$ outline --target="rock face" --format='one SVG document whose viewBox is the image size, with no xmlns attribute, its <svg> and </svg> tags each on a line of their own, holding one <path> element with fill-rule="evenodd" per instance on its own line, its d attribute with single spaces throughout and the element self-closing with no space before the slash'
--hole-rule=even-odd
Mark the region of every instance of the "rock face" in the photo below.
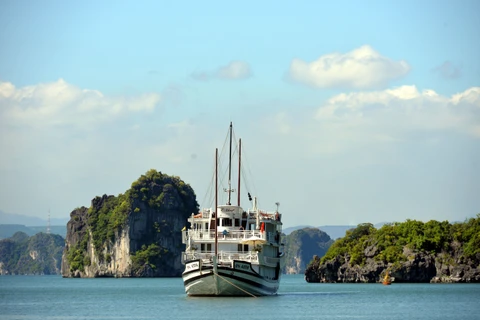
<svg viewBox="0 0 480 320">
<path fill-rule="evenodd" d="M 177 177 L 173 177 L 151 170 L 133 183 L 131 189 L 117 197 L 104 195 L 93 199 L 90 208 L 78 208 L 71 212 L 67 228 L 67 233 L 62 261 L 62 276 L 67 277 L 161 277 L 180 276 L 183 270 L 181 262 L 181 253 L 184 249 L 181 236 L 181 230 L 186 225 L 188 216 L 193 212 L 198 212 L 198 206 L 193 189 Z"/>
<path fill-rule="evenodd" d="M 404 254 L 407 258 L 407 261 L 393 264 L 380 261 L 375 261 L 374 257 L 371 253 L 375 253 L 376 248 L 369 248 L 370 254 L 366 259 L 366 263 L 361 266 L 357 264 L 352 265 L 349 263 L 350 257 L 348 254 L 344 256 L 338 256 L 321 264 L 321 258 L 315 255 L 312 263 L 308 266 L 305 272 L 305 278 L 307 282 L 317 282 L 334 283 L 338 282 L 357 283 L 370 283 L 381 282 L 387 269 L 394 282 L 417 283 L 426 283 L 430 282 L 435 283 L 450 283 L 465 282 L 480 283 L 480 266 L 471 259 L 465 259 L 461 257 L 461 252 L 458 251 L 452 256 L 446 253 L 436 254 L 429 254 L 422 252 L 414 252 L 404 247 Z M 476 261 L 480 260 L 479 254 Z"/>
<path fill-rule="evenodd" d="M 285 258 L 285 266 L 283 272 L 287 274 L 295 274 L 304 273 L 306 267 L 311 260 L 313 255 L 316 254 L 323 256 L 333 242 L 329 235 L 317 228 L 303 228 L 292 232 L 288 235 L 284 237 L 286 257 Z"/>
</svg>

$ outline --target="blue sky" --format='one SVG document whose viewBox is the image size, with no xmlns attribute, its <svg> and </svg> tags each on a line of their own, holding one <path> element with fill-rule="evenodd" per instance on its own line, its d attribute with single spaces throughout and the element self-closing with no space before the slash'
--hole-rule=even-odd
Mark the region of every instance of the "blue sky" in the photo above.
<svg viewBox="0 0 480 320">
<path fill-rule="evenodd" d="M 309 224 L 313 225 L 436 219 L 461 220 L 480 212 L 480 46 L 477 35 L 480 28 L 480 4 L 476 1 L 342 1 L 252 2 L 119 1 L 1 1 L 0 12 L 0 211 L 44 217 L 50 212 L 53 217 L 67 217 L 76 206 L 86 205 L 97 195 L 123 193 L 134 180 L 151 168 L 178 176 L 192 185 L 200 203 L 208 186 L 213 149 L 222 144 L 229 122 L 233 120 L 236 132 L 250 151 L 250 164 L 261 205 L 272 211 L 275 202 L 280 200 L 286 226 Z"/>
</svg>

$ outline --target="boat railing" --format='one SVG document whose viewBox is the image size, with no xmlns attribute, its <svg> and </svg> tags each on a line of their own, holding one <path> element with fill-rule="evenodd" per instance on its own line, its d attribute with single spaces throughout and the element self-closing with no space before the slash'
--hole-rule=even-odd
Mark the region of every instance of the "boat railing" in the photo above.
<svg viewBox="0 0 480 320">
<path fill-rule="evenodd" d="M 252 237 L 257 237 L 263 239 L 267 242 L 273 244 L 279 244 L 281 239 L 280 238 L 280 234 L 277 232 L 264 232 L 257 230 L 232 230 L 234 231 L 222 232 L 218 232 L 218 241 L 237 241 L 241 243 L 241 241 L 246 240 Z M 194 241 L 210 240 L 213 241 L 215 238 L 215 231 L 192 230 L 182 231 L 182 243 L 187 244 L 189 236 Z"/>
<path fill-rule="evenodd" d="M 253 263 L 258 263 L 259 259 L 258 258 L 258 252 L 254 251 L 245 252 L 231 251 L 232 252 L 226 251 L 220 251 L 218 254 L 218 262 L 221 264 L 231 264 L 235 260 L 247 261 Z M 202 260 L 203 263 L 208 263 L 213 261 L 214 253 L 210 252 L 204 252 L 193 251 L 189 252 L 183 252 L 182 261 L 198 260 L 196 259 Z"/>
<path fill-rule="evenodd" d="M 230 240 L 237 241 L 246 240 L 252 237 L 258 237 L 268 241 L 266 233 L 259 230 L 232 230 L 230 231 L 218 231 L 218 240 Z M 193 240 L 209 240 L 207 239 L 214 240 L 215 238 L 215 231 L 193 230 L 188 230 L 188 236 Z"/>
<path fill-rule="evenodd" d="M 283 215 L 278 212 L 273 212 L 259 211 L 261 221 L 262 220 L 268 220 L 281 221 L 281 217 Z"/>
</svg>

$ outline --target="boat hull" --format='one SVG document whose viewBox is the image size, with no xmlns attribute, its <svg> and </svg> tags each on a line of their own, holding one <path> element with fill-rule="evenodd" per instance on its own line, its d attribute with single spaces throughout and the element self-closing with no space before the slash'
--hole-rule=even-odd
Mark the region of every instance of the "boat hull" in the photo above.
<svg viewBox="0 0 480 320">
<path fill-rule="evenodd" d="M 236 261 L 233 266 L 242 266 L 243 270 L 225 266 L 218 266 L 215 273 L 213 266 L 204 266 L 195 270 L 186 270 L 182 276 L 184 283 L 186 293 L 190 296 L 266 296 L 275 295 L 279 289 L 280 277 L 276 279 L 268 279 L 261 276 L 252 269 L 250 263 L 240 261 Z"/>
</svg>

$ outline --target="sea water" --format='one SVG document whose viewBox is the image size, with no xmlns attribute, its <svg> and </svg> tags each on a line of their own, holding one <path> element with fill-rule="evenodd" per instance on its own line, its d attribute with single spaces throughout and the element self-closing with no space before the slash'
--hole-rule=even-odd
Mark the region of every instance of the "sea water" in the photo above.
<svg viewBox="0 0 480 320">
<path fill-rule="evenodd" d="M 304 282 L 303 275 L 284 275 L 282 279 L 278 295 L 269 297 L 222 298 L 188 297 L 185 293 L 181 278 L 125 279 L 102 278 L 94 279 L 73 279 L 56 276 L 0 276 L 0 319 L 44 320 L 53 319 L 77 320 L 110 319 L 246 319 L 406 319 L 480 319 L 480 284 L 403 284 L 393 283 L 390 287 L 379 284 L 313 284 Z"/>
</svg>

